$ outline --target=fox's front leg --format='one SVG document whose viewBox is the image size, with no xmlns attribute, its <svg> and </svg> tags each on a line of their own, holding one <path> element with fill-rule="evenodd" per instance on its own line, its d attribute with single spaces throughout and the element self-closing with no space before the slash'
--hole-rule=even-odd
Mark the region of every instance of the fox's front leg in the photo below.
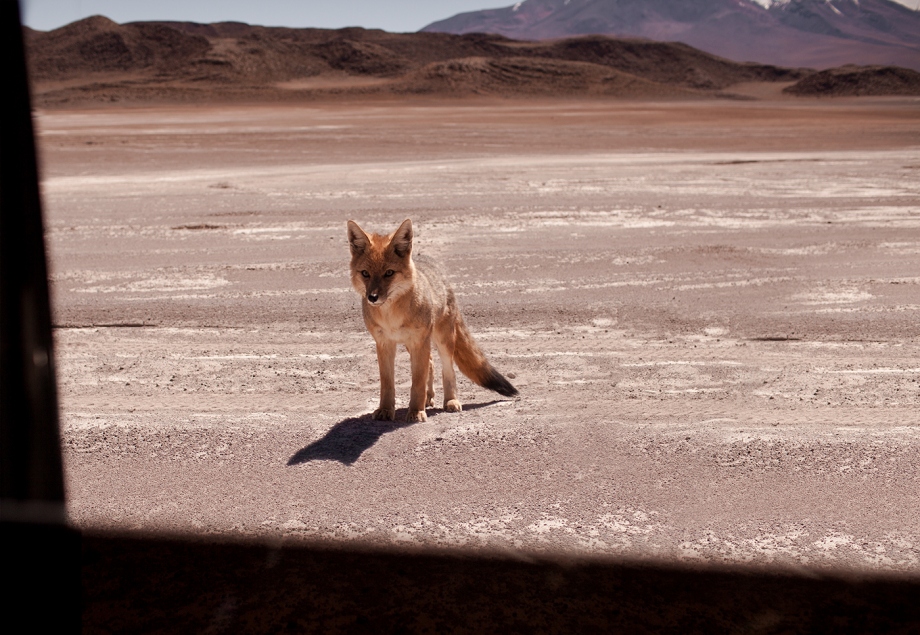
<svg viewBox="0 0 920 635">
<path fill-rule="evenodd" d="M 378 409 L 373 414 L 373 419 L 391 421 L 395 420 L 395 369 L 396 343 L 386 340 L 376 340 L 377 357 L 380 376 L 380 400 Z"/>
<path fill-rule="evenodd" d="M 425 409 L 428 402 L 428 390 L 430 378 L 431 360 L 431 345 L 430 338 L 426 337 L 419 343 L 409 349 L 411 364 L 411 373 L 412 377 L 409 407 L 407 417 L 407 422 L 422 422 L 427 421 L 427 415 Z"/>
</svg>

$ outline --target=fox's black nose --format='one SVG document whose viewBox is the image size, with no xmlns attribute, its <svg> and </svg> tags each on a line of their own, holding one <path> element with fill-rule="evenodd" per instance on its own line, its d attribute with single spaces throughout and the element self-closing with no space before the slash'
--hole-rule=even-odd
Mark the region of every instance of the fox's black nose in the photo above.
<svg viewBox="0 0 920 635">
<path fill-rule="evenodd" d="M 367 299 L 372 303 L 376 302 L 379 296 L 379 294 L 375 293 L 368 293 L 367 295 Z"/>
</svg>

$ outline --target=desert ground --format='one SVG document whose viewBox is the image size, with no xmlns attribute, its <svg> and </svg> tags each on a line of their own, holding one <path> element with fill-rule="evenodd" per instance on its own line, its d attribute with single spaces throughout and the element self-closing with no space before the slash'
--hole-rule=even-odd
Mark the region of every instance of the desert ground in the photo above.
<svg viewBox="0 0 920 635">
<path fill-rule="evenodd" d="M 532 558 L 548 553 L 647 561 L 920 574 L 920 102 L 916 98 L 764 101 L 391 100 L 272 105 L 160 105 L 37 112 L 49 248 L 69 515 L 80 529 L 177 533 L 429 549 L 473 549 Z M 470 327 L 495 366 L 521 390 L 518 399 L 504 399 L 460 378 L 461 414 L 431 409 L 426 423 L 373 422 L 378 386 L 374 347 L 360 316 L 360 298 L 349 286 L 345 220 L 387 233 L 409 216 L 416 226 L 416 251 L 442 260 Z M 404 416 L 409 390 L 408 355 L 397 357 L 398 406 Z"/>
</svg>

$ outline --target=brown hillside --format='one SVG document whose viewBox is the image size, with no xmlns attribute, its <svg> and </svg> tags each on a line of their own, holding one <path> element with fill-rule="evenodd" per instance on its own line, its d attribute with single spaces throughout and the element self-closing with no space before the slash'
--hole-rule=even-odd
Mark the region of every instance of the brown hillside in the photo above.
<svg viewBox="0 0 920 635">
<path fill-rule="evenodd" d="M 432 63 L 411 72 L 393 86 L 393 91 L 420 94 L 433 94 L 459 96 L 472 94 L 489 95 L 505 95 L 562 96 L 575 94 L 588 95 L 605 95 L 623 97 L 672 97 L 680 95 L 693 96 L 699 93 L 655 82 L 618 71 L 603 65 L 564 60 L 517 57 L 497 58 L 471 57 Z"/>
<path fill-rule="evenodd" d="M 534 53 L 556 58 L 602 64 L 652 81 L 705 90 L 721 89 L 741 81 L 788 81 L 803 77 L 808 71 L 759 64 L 739 63 L 714 56 L 681 43 L 666 43 L 630 38 L 613 38 L 601 36 L 586 36 L 555 41 L 547 44 L 543 50 L 535 43 L 530 45 Z"/>
</svg>

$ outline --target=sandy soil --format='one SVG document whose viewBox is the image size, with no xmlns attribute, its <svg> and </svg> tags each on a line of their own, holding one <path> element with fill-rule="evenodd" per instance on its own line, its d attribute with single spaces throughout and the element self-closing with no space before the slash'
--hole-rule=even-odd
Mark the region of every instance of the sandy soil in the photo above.
<svg viewBox="0 0 920 635">
<path fill-rule="evenodd" d="M 527 554 L 555 551 L 618 557 L 920 573 L 920 115 L 917 100 L 785 102 L 406 102 L 53 111 L 38 114 L 49 230 L 70 515 L 77 526 L 366 542 L 387 545 L 473 547 Z M 359 316 L 359 297 L 348 287 L 345 219 L 387 231 L 407 216 L 416 223 L 418 251 L 441 258 L 450 274 L 469 323 L 492 362 L 522 390 L 519 400 L 504 400 L 461 379 L 462 414 L 430 411 L 428 423 L 409 425 L 369 421 L 378 394 L 374 349 Z M 398 357 L 399 407 L 408 399 L 408 359 Z"/>
</svg>

